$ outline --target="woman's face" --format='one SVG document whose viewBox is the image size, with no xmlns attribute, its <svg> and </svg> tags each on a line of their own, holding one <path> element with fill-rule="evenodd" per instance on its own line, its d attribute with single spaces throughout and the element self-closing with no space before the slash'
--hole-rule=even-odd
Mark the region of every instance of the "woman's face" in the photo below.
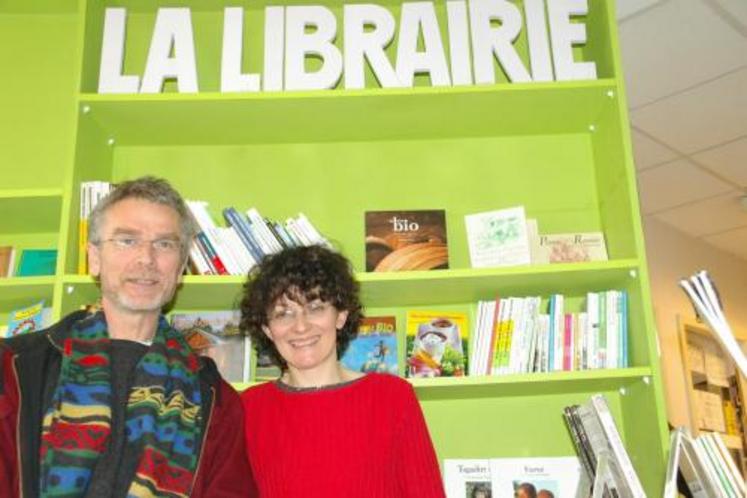
<svg viewBox="0 0 747 498">
<path fill-rule="evenodd" d="M 289 369 L 302 370 L 309 370 L 337 362 L 337 330 L 343 327 L 348 315 L 348 311 L 339 311 L 332 305 L 318 299 L 310 301 L 296 302 L 283 295 L 268 312 L 268 325 L 263 328 L 265 333 L 273 342 L 279 353 L 288 364 Z"/>
</svg>

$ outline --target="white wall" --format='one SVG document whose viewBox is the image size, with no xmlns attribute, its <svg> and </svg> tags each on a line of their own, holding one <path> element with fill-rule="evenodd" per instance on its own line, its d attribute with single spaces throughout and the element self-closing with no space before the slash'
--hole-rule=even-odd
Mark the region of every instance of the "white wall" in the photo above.
<svg viewBox="0 0 747 498">
<path fill-rule="evenodd" d="M 678 281 L 702 269 L 707 270 L 718 289 L 726 317 L 738 339 L 747 341 L 747 261 L 715 248 L 674 229 L 649 217 L 643 220 L 653 303 L 658 333 L 669 421 L 674 425 L 688 425 L 689 421 L 683 370 L 677 331 L 677 314 L 681 314 L 687 320 L 694 320 L 695 315 L 692 306 L 684 293 L 678 286 Z"/>
</svg>

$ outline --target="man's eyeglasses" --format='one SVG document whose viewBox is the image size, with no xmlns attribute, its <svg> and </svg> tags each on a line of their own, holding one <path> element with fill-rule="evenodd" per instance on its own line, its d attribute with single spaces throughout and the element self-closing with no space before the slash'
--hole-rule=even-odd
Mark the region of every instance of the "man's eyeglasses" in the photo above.
<svg viewBox="0 0 747 498">
<path fill-rule="evenodd" d="M 307 320 L 317 320 L 323 317 L 327 311 L 332 305 L 322 301 L 316 300 L 302 306 L 288 307 L 280 307 L 270 312 L 268 317 L 271 324 L 282 327 L 286 327 L 295 323 L 300 315 L 303 314 Z"/>
<path fill-rule="evenodd" d="M 147 243 L 151 246 L 157 254 L 171 255 L 179 252 L 182 246 L 181 242 L 177 239 L 171 238 L 145 239 L 129 236 L 116 236 L 109 239 L 100 240 L 100 243 L 108 242 L 116 249 L 124 252 L 137 250 Z"/>
</svg>

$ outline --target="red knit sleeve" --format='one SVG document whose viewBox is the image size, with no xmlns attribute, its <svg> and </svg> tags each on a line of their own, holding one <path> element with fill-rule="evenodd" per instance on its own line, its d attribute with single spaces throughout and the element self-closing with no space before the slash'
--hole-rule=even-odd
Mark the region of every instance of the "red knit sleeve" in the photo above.
<svg viewBox="0 0 747 498">
<path fill-rule="evenodd" d="M 408 383 L 402 392 L 401 407 L 401 416 L 395 431 L 395 451 L 394 460 L 400 491 L 398 498 L 445 498 L 445 494 L 442 481 L 438 462 L 423 414 L 412 387 Z"/>
<path fill-rule="evenodd" d="M 17 448 L 16 433 L 18 402 L 17 382 L 12 365 L 12 354 L 0 347 L 0 448 L 4 449 L 0 453 L 0 475 L 4 476 L 0 481 L 0 496 L 5 497 L 19 496 L 19 473 L 17 457 Z"/>
</svg>

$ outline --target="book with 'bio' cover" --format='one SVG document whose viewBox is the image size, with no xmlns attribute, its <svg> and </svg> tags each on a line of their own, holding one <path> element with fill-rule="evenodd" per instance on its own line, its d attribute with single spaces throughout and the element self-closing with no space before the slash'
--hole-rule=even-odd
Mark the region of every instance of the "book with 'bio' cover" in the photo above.
<svg viewBox="0 0 747 498">
<path fill-rule="evenodd" d="M 376 272 L 449 269 L 445 213 L 445 210 L 416 210 L 414 211 L 366 211 L 365 218 L 366 270 Z"/>
</svg>

